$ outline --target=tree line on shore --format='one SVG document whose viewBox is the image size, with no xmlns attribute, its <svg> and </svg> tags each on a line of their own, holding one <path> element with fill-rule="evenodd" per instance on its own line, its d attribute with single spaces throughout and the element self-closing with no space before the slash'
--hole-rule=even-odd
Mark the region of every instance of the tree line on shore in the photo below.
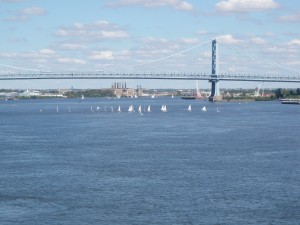
<svg viewBox="0 0 300 225">
<path fill-rule="evenodd" d="M 63 94 L 69 98 L 79 98 L 83 95 L 85 97 L 114 97 L 114 91 L 111 89 L 87 89 L 89 90 L 73 91 L 68 91 Z"/>
<path fill-rule="evenodd" d="M 268 89 L 270 90 L 265 90 L 265 95 L 267 92 L 268 96 L 250 96 L 246 93 L 253 93 L 252 90 L 239 89 L 237 90 L 228 90 L 231 94 L 231 96 L 224 96 L 222 100 L 236 100 L 251 99 L 257 101 L 273 100 L 280 99 L 290 98 L 291 99 L 300 99 L 300 88 L 294 89 L 285 89 L 279 88 L 274 90 Z M 80 98 L 83 96 L 88 98 L 91 97 L 115 97 L 114 90 L 112 89 L 88 89 L 86 90 L 70 90 L 63 93 L 67 98 Z M 0 93 L 10 92 L 21 93 L 24 91 L 22 90 L 0 89 Z M 59 90 L 55 89 L 55 90 L 47 90 L 40 91 L 44 93 L 58 94 L 62 94 Z M 233 96 L 233 93 L 241 93 L 241 96 Z M 29 98 L 39 98 L 39 96 L 33 96 Z M 175 93 L 173 89 L 167 91 L 171 91 Z M 177 94 L 178 95 L 182 94 L 179 91 Z M 14 96 L 17 98 L 19 96 Z"/>
<path fill-rule="evenodd" d="M 275 93 L 275 97 L 278 99 L 293 98 L 300 98 L 300 88 L 295 89 L 297 90 L 289 89 L 284 89 L 278 88 L 280 89 L 276 89 L 274 93 Z"/>
</svg>

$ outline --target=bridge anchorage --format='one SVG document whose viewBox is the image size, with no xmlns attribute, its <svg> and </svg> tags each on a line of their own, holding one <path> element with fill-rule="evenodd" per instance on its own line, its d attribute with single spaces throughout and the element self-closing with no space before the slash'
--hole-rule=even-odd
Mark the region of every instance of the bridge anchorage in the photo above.
<svg viewBox="0 0 300 225">
<path fill-rule="evenodd" d="M 209 97 L 209 101 L 213 101 L 211 102 L 217 101 L 221 101 L 222 99 L 222 95 L 220 94 L 219 85 L 219 81 L 217 77 L 218 72 L 218 46 L 217 41 L 218 40 L 214 39 L 212 41 L 212 72 L 211 79 L 208 81 L 211 82 L 211 93 Z"/>
</svg>

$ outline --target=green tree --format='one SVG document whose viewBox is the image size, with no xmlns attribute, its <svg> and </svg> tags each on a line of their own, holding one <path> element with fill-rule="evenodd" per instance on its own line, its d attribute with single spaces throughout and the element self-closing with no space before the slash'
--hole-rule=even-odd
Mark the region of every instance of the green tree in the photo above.
<svg viewBox="0 0 300 225">
<path fill-rule="evenodd" d="M 296 92 L 293 90 L 289 90 L 289 95 L 292 96 L 296 95 Z"/>
<path fill-rule="evenodd" d="M 283 98 L 282 89 L 278 88 L 280 89 L 275 90 L 275 96 L 277 99 L 282 98 Z"/>
<path fill-rule="evenodd" d="M 281 91 L 282 95 L 282 98 L 289 98 L 290 97 L 290 93 L 289 90 L 285 89 Z"/>
</svg>

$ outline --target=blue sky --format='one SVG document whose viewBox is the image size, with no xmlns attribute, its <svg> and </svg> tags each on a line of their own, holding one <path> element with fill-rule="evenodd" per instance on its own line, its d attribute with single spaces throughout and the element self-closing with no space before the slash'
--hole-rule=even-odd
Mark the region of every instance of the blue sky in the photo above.
<svg viewBox="0 0 300 225">
<path fill-rule="evenodd" d="M 167 56 L 191 47 L 215 37 L 221 38 L 227 42 L 246 50 L 262 56 L 267 59 L 300 70 L 300 2 L 292 0 L 176 0 L 88 0 L 84 1 L 32 0 L 0 0 L 0 27 L 1 33 L 0 64 L 31 69 L 56 71 L 67 70 L 75 70 L 86 71 L 113 68 L 120 65 L 133 65 L 137 63 Z M 80 88 L 92 88 L 109 87 L 113 80 L 82 80 L 34 81 L 1 81 L 0 88 L 68 88 L 72 86 Z M 195 86 L 193 81 L 164 81 L 146 80 L 126 82 L 135 87 L 137 83 L 147 88 L 158 88 L 163 87 L 186 88 Z M 256 87 L 258 83 L 222 82 L 220 87 Z M 277 86 L 284 87 L 298 87 L 299 84 L 263 84 L 267 87 Z M 204 88 L 210 87 L 207 81 L 201 81 L 200 85 Z M 6 67 L 0 67 L 1 71 L 11 71 Z"/>
</svg>

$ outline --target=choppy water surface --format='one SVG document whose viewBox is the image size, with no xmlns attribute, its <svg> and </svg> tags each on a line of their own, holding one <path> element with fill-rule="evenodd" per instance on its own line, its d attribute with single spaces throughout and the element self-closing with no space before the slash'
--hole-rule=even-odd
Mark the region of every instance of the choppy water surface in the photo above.
<svg viewBox="0 0 300 225">
<path fill-rule="evenodd" d="M 2 225 L 19 224 L 61 224 L 65 225 L 100 224 L 276 224 L 299 224 L 300 218 L 300 135 L 300 105 L 283 105 L 278 102 L 242 103 L 210 103 L 167 98 L 149 99 L 137 99 L 86 99 L 82 101 L 65 99 L 55 100 L 32 100 L 0 102 L 0 220 Z M 127 113 L 128 107 L 132 103 L 136 110 L 140 104 L 143 110 L 151 104 L 152 113 Z M 159 112 L 162 104 L 167 104 L 168 113 Z M 187 112 L 188 104 L 192 104 L 192 112 Z M 120 104 L 122 113 L 115 112 Z M 205 104 L 207 112 L 200 111 Z"/>
</svg>

